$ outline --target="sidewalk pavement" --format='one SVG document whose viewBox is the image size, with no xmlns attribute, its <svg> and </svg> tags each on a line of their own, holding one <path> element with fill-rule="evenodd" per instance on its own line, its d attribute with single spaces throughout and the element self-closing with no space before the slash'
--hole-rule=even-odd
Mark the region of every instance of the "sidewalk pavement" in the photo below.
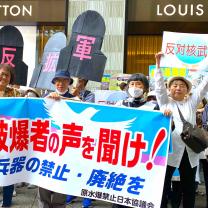
<svg viewBox="0 0 208 208">
<path fill-rule="evenodd" d="M 37 188 L 33 189 L 27 189 L 27 187 L 22 187 L 20 188 L 16 188 L 17 196 L 15 197 L 13 197 L 13 204 L 11 208 L 38 208 L 37 201 Z M 198 189 L 199 193 L 196 196 L 196 208 L 206 208 L 206 200 L 205 189 L 204 184 L 200 184 Z M 96 200 L 92 202 L 92 204 L 93 208 L 111 208 L 112 204 L 101 201 Z M 67 208 L 81 208 L 82 206 L 82 198 L 76 198 L 76 200 L 69 205 L 67 205 Z M 2 189 L 0 189 L 0 199 L 2 199 Z M 179 207 L 182 208 L 182 206 Z"/>
</svg>

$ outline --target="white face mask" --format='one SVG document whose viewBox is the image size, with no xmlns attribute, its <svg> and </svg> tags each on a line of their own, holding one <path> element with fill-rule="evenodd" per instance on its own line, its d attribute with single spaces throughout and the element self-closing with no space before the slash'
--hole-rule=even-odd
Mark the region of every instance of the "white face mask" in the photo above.
<svg viewBox="0 0 208 208">
<path fill-rule="evenodd" d="M 132 87 L 128 89 L 128 93 L 129 93 L 131 97 L 135 98 L 142 97 L 143 93 L 143 89 L 139 88 Z"/>
<path fill-rule="evenodd" d="M 68 90 L 68 89 L 62 92 L 60 92 L 60 91 L 56 89 L 55 91 L 60 95 L 64 95 Z"/>
</svg>

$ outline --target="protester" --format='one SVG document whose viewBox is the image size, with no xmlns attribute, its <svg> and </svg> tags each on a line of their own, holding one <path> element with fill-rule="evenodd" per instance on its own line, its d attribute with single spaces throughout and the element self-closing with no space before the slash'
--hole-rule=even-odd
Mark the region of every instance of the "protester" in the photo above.
<svg viewBox="0 0 208 208">
<path fill-rule="evenodd" d="M 126 82 L 122 82 L 118 85 L 120 89 L 120 90 L 125 91 L 126 91 L 127 83 Z"/>
<path fill-rule="evenodd" d="M 204 156 L 200 161 L 200 162 L 202 165 L 204 177 L 205 186 L 206 196 L 206 208 L 208 208 L 208 147 L 207 150 L 206 148 L 204 152 Z M 201 122 L 202 128 L 204 128 L 207 132 L 208 130 L 208 105 L 207 101 L 206 104 L 204 99 L 203 106 L 204 104 L 202 114 L 201 119 L 202 117 L 202 124 Z"/>
<path fill-rule="evenodd" d="M 147 95 L 147 101 L 149 102 L 150 101 L 157 102 L 156 95 L 155 96 L 155 91 L 153 90 L 151 91 L 149 91 Z"/>
<path fill-rule="evenodd" d="M 153 90 L 151 91 L 149 91 L 147 95 L 147 102 L 151 103 L 155 105 L 156 105 L 154 109 L 155 110 L 159 110 L 159 106 L 157 102 L 157 97 L 156 99 L 155 91 Z M 172 130 L 174 128 L 174 124 L 172 122 Z"/>
<path fill-rule="evenodd" d="M 181 203 L 183 194 L 182 191 L 182 186 L 181 186 L 179 170 L 178 171 L 177 167 L 173 174 L 171 181 L 171 189 L 169 197 L 170 199 L 171 204 L 171 208 L 179 208 Z M 197 194 L 197 189 L 198 185 L 200 182 L 199 166 L 197 166 L 196 176 L 195 181 L 195 191 Z"/>
<path fill-rule="evenodd" d="M 0 97 L 19 97 L 21 96 L 19 91 L 16 89 L 8 85 L 12 85 L 14 82 L 15 75 L 14 74 L 14 70 L 10 65 L 6 64 L 0 64 Z M 1 206 L 4 207 L 10 207 L 12 203 L 12 197 L 14 189 L 14 185 L 10 185 L 8 186 L 4 186 L 3 189 L 3 200 Z"/>
<path fill-rule="evenodd" d="M 138 73 L 136 74 L 132 74 L 129 78 L 127 82 L 126 93 L 127 91 L 128 98 L 125 100 L 121 100 L 116 103 L 117 106 L 136 107 L 137 108 L 139 107 L 143 109 L 153 109 L 156 107 L 156 103 L 148 102 L 146 100 L 149 89 L 149 82 L 144 74 Z"/>
<path fill-rule="evenodd" d="M 156 106 L 156 104 L 147 102 L 146 97 L 147 97 L 146 94 L 148 93 L 149 89 L 149 82 L 144 74 L 138 73 L 136 74 L 132 74 L 129 78 L 127 82 L 127 87 L 126 87 L 128 98 L 125 100 L 118 101 L 116 104 L 118 106 L 134 107 L 135 108 L 146 109 L 153 110 Z M 122 208 L 127 207 L 127 206 L 115 204 L 114 205 L 113 203 L 112 208 Z"/>
<path fill-rule="evenodd" d="M 75 97 L 69 92 L 69 86 L 73 83 L 73 79 L 71 78 L 69 72 L 60 70 L 55 73 L 55 77 L 52 79 L 52 83 L 55 85 L 56 91 L 51 93 L 47 95 L 47 98 L 51 98 L 57 100 L 63 99 L 66 98 L 71 98 Z M 65 208 L 66 206 L 66 199 L 67 195 L 55 192 L 39 187 L 38 194 L 38 199 L 39 205 L 38 203 L 39 208 Z"/>
<path fill-rule="evenodd" d="M 86 86 L 88 82 L 88 80 L 81 78 L 77 78 L 77 82 L 75 86 L 72 88 L 71 93 L 73 96 L 78 97 L 81 101 L 86 102 L 90 102 L 94 103 L 95 101 L 95 97 L 94 93 L 90 92 L 92 91 L 86 90 Z"/>
<path fill-rule="evenodd" d="M 49 98 L 53 98 L 52 99 L 58 100 L 62 98 L 71 98 L 75 97 L 70 93 L 69 86 L 73 84 L 73 80 L 70 76 L 69 72 L 67 71 L 60 70 L 56 72 L 55 76 L 52 80 L 52 82 L 54 85 L 56 89 L 55 88 L 55 92 L 52 92 L 46 96 Z"/>
<path fill-rule="evenodd" d="M 172 208 L 176 208 L 180 207 L 180 206 L 182 199 L 182 189 L 180 179 L 180 175 L 178 170 L 177 167 L 173 174 L 171 181 L 171 192 L 170 196 L 171 206 Z M 201 127 L 201 122 L 202 124 L 201 117 L 201 112 L 203 111 L 204 107 L 203 103 L 201 101 L 197 107 L 196 118 L 196 125 L 199 127 Z M 200 182 L 200 176 L 199 172 L 200 166 L 197 166 L 196 176 L 195 181 L 195 191 L 197 194 L 198 185 Z M 204 157 L 204 152 L 201 152 L 200 155 L 200 161 L 202 157 L 203 159 Z"/>
<path fill-rule="evenodd" d="M 71 92 L 74 96 L 79 98 L 81 101 L 85 102 L 89 102 L 94 103 L 95 101 L 95 94 L 88 90 L 86 90 L 86 86 L 88 82 L 88 80 L 82 78 L 78 78 L 77 81 L 76 85 L 73 87 Z M 82 207 L 85 208 L 89 208 L 91 206 L 92 200 L 93 199 L 85 198 L 84 198 L 82 202 Z M 67 203 L 71 203 L 76 197 L 71 195 L 68 195 L 67 198 Z"/>
<path fill-rule="evenodd" d="M 199 154 L 196 153 L 185 144 L 182 140 L 180 135 L 182 131 L 183 125 L 179 115 L 178 107 L 186 120 L 194 125 L 196 124 L 196 113 L 197 107 L 200 102 L 204 96 L 208 89 L 208 77 L 205 77 L 204 79 L 190 95 L 190 93 L 192 86 L 191 82 L 186 79 L 186 78 L 178 76 L 179 77 L 171 77 L 168 81 L 167 85 L 169 93 L 167 91 L 162 73 L 160 69 L 160 61 L 162 54 L 161 52 L 156 54 L 155 86 L 155 91 L 157 99 L 160 109 L 168 109 L 172 112 L 175 128 L 172 134 L 172 152 L 168 156 L 168 162 L 165 179 L 162 200 L 161 204 L 161 208 L 167 208 L 168 198 L 167 198 L 172 176 L 175 169 L 178 168 L 179 170 L 182 189 L 183 197 L 183 208 L 195 208 L 195 177 L 196 173 L 197 165 L 199 165 Z"/>
<path fill-rule="evenodd" d="M 24 96 L 27 97 L 41 97 L 41 95 L 40 91 L 34 88 L 29 88 L 25 91 Z"/>
</svg>

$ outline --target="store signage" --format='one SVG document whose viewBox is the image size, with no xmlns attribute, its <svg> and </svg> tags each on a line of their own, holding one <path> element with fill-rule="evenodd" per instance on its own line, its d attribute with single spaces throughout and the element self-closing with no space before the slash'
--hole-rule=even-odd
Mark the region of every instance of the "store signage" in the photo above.
<svg viewBox="0 0 208 208">
<path fill-rule="evenodd" d="M 196 1 L 190 0 L 186 0 L 182 2 L 181 0 L 168 0 L 170 1 L 164 0 L 130 0 L 129 3 L 129 10 L 128 15 L 129 13 L 128 21 L 132 21 L 132 22 L 136 21 L 140 22 L 145 21 L 157 22 L 166 21 L 171 22 L 169 21 L 180 22 L 180 21 L 187 22 L 192 22 L 196 21 L 199 22 L 203 22 L 208 21 L 208 1 L 206 0 L 200 0 Z"/>
<path fill-rule="evenodd" d="M 32 5 L 19 5 L 21 6 L 17 5 L 0 5 L 0 13 L 4 16 L 16 16 L 14 17 L 19 16 L 32 16 Z"/>
<path fill-rule="evenodd" d="M 183 16 L 194 16 L 192 15 L 198 16 L 202 16 L 204 13 L 204 5 L 202 4 L 192 5 L 194 4 L 180 4 L 176 5 L 172 4 L 163 5 L 157 4 L 157 11 L 156 15 L 159 16 L 176 16 L 174 15 Z"/>
<path fill-rule="evenodd" d="M 4 1 L 0 1 L 0 25 L 6 24 L 14 22 L 16 23 L 19 22 L 29 23 L 44 22 L 64 22 L 65 20 L 65 0 L 58 0 L 60 1 L 54 0 L 15 0 L 17 1 L 11 0 L 2 0 Z"/>
</svg>

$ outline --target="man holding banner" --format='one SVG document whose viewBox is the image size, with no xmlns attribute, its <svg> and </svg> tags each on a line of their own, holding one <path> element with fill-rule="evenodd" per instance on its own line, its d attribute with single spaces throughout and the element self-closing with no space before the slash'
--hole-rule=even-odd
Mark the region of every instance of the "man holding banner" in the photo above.
<svg viewBox="0 0 208 208">
<path fill-rule="evenodd" d="M 167 200 L 168 189 L 170 186 L 172 176 L 175 169 L 178 168 L 179 170 L 181 181 L 183 196 L 183 208 L 195 208 L 195 178 L 197 166 L 199 163 L 199 154 L 196 153 L 186 145 L 182 140 L 180 135 L 182 131 L 183 125 L 179 115 L 178 107 L 182 113 L 185 119 L 194 125 L 196 124 L 196 113 L 197 107 L 200 102 L 205 95 L 208 90 L 208 77 L 205 77 L 199 86 L 190 94 L 192 86 L 191 82 L 184 77 L 179 76 L 175 77 L 171 77 L 168 81 L 167 85 L 169 93 L 168 93 L 164 82 L 163 75 L 160 69 L 160 61 L 163 54 L 162 52 L 156 54 L 156 60 L 155 83 L 155 91 L 158 103 L 161 110 L 166 109 L 170 109 L 172 113 L 175 126 L 175 128 L 172 134 L 172 144 L 173 148 L 168 157 L 168 163 L 165 180 L 162 199 L 161 208 L 167 208 L 168 198 Z M 164 60 L 167 55 L 167 53 L 164 57 Z"/>
<path fill-rule="evenodd" d="M 73 82 L 73 80 L 68 72 L 69 71 L 57 70 L 54 77 L 51 82 L 55 85 L 56 91 L 49 94 L 47 97 L 50 98 L 57 100 L 59 100 L 62 98 L 71 98 L 75 97 L 73 95 L 69 93 L 69 87 Z M 45 208 L 49 207 L 58 208 L 65 208 L 66 206 L 66 197 L 68 197 L 64 194 L 59 193 L 55 192 L 39 187 L 39 208 Z"/>
</svg>

